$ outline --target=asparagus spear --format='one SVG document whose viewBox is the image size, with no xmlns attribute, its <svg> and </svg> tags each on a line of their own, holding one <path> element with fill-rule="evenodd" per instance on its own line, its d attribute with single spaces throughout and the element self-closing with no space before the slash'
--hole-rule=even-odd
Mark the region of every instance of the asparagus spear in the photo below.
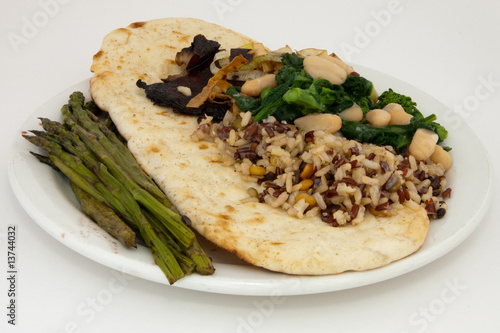
<svg viewBox="0 0 500 333">
<path fill-rule="evenodd" d="M 41 161 L 59 169 L 73 181 L 75 186 L 90 194 L 97 200 L 105 203 L 118 212 L 133 227 L 138 229 L 147 246 L 150 247 L 155 261 L 164 272 L 171 284 L 186 274 L 190 274 L 193 268 L 200 274 L 213 274 L 214 270 L 211 260 L 204 252 L 192 232 L 183 221 L 183 216 L 179 215 L 163 193 L 145 173 L 118 136 L 109 128 L 109 124 L 101 121 L 89 111 L 83 109 L 83 94 L 76 92 L 70 96 L 69 104 L 61 109 L 67 125 L 41 118 L 42 124 L 46 132 L 32 131 L 35 136 L 24 136 L 31 142 L 43 148 L 49 153 L 49 157 L 33 154 Z"/>
<path fill-rule="evenodd" d="M 136 247 L 136 235 L 134 231 L 117 215 L 115 211 L 101 201 L 91 196 L 74 183 L 70 181 L 71 188 L 80 204 L 83 211 L 90 217 L 104 230 L 110 234 L 127 247 Z M 60 170 L 55 165 L 48 156 L 43 155 L 31 152 L 40 162 L 46 164 L 58 171 Z M 39 131 L 32 131 L 41 136 L 47 133 Z"/>
<path fill-rule="evenodd" d="M 69 107 L 62 110 L 66 122 L 71 118 L 88 131 L 96 136 L 97 141 L 109 152 L 115 161 L 123 167 L 125 172 L 136 182 L 153 195 L 161 202 L 169 208 L 172 206 L 170 202 L 166 196 L 143 170 L 130 152 L 130 151 L 116 135 L 115 133 L 111 131 L 107 125 L 99 121 L 96 117 L 92 117 L 91 113 L 87 111 L 83 108 L 84 102 L 84 95 L 80 92 L 75 92 L 70 95 L 69 102 Z M 76 117 L 71 117 L 71 113 Z"/>
<path fill-rule="evenodd" d="M 187 256 L 194 265 L 194 269 L 201 275 L 209 275 L 213 274 L 215 270 L 212 263 L 211 259 L 207 256 L 199 244 L 197 240 L 189 247 L 183 247 L 182 244 L 177 244 L 163 223 L 162 223 L 153 215 L 147 211 L 145 211 L 145 215 L 148 216 L 148 220 L 150 221 L 154 228 L 158 230 L 161 234 L 165 236 L 165 240 L 174 248 L 173 252 L 176 251 L 182 254 L 186 254 Z M 186 265 L 188 265 L 191 263 L 187 262 Z M 183 257 L 181 260 L 185 260 Z"/>
<path fill-rule="evenodd" d="M 182 221 L 182 217 L 161 203 L 153 196 L 135 183 L 131 177 L 123 169 L 121 164 L 115 160 L 113 155 L 108 149 L 104 148 L 96 138 L 95 134 L 88 131 L 78 124 L 71 115 L 66 114 L 65 120 L 67 123 L 91 152 L 95 154 L 102 163 L 107 166 L 112 175 L 117 178 L 139 203 L 144 206 L 154 214 L 159 220 L 163 222 L 174 236 L 177 239 L 186 247 L 191 246 L 195 240 L 195 235 Z M 78 151 L 82 147 L 76 147 Z M 87 152 L 82 152 L 79 156 L 84 154 Z M 88 160 L 93 164 L 95 161 Z M 67 112 L 66 108 L 63 112 Z"/>
<path fill-rule="evenodd" d="M 128 191 L 123 187 L 119 181 L 110 174 L 104 164 L 99 163 L 96 173 L 106 186 L 103 191 L 107 201 L 111 206 L 132 221 L 140 231 L 141 235 L 145 241 L 146 245 L 150 248 L 156 263 L 162 270 L 171 284 L 184 276 L 184 272 L 175 258 L 168 246 L 164 244 L 159 236 L 152 227 L 150 223 L 142 213 L 139 205 Z M 113 191 L 106 191 L 109 187 Z"/>
<path fill-rule="evenodd" d="M 48 156 L 53 164 L 71 180 L 75 185 L 94 197 L 98 200 L 104 202 L 125 217 L 139 229 L 141 235 L 150 249 L 157 264 L 162 270 L 171 284 L 184 276 L 185 274 L 167 245 L 163 243 L 161 238 L 155 231 L 142 213 L 139 204 L 135 201 L 130 193 L 123 187 L 121 183 L 108 172 L 106 166 L 100 162 L 96 162 L 94 168 L 94 173 L 87 168 L 79 158 L 64 151 L 61 146 L 44 138 L 33 136 L 23 135 L 27 140 L 48 152 Z"/>
<path fill-rule="evenodd" d="M 31 154 L 38 159 L 38 161 L 49 166 L 55 170 L 58 171 L 60 171 L 52 162 L 48 156 L 39 154 L 34 152 L 31 152 L 30 150 L 30 154 Z"/>
<path fill-rule="evenodd" d="M 84 212 L 90 217 L 104 230 L 113 236 L 127 247 L 136 247 L 136 234 L 115 212 L 115 211 L 101 201 L 94 198 L 73 183 L 71 183 L 71 187 Z"/>
<path fill-rule="evenodd" d="M 72 155 L 63 152 L 62 148 L 56 143 L 50 141 L 40 136 L 32 136 L 23 134 L 23 137 L 31 143 L 49 152 L 49 157 L 50 163 L 56 167 L 77 185 L 91 195 L 101 201 L 105 201 L 103 196 L 97 191 L 95 187 L 99 181 L 96 175 L 85 166 L 81 161 L 81 160 Z"/>
<path fill-rule="evenodd" d="M 128 150 L 109 130 L 107 127 L 99 124 L 96 119 L 92 120 L 90 115 L 82 109 L 84 98 L 80 92 L 76 92 L 70 95 L 70 102 L 71 108 L 63 108 L 62 112 L 65 116 L 66 123 L 73 127 L 83 140 L 101 159 L 111 170 L 115 170 L 117 176 L 122 172 L 113 165 L 113 158 L 118 159 L 123 156 L 127 161 L 127 165 L 131 165 L 136 164 L 140 174 L 144 174 L 142 170 Z M 147 193 L 133 186 L 129 179 L 120 177 L 132 192 L 135 199 L 145 206 L 161 221 L 166 225 L 176 238 L 180 240 L 185 250 L 193 256 L 198 265 L 198 271 L 203 274 L 212 274 L 214 270 L 210 260 L 205 254 L 197 242 L 194 235 L 189 228 L 185 227 L 181 216 L 175 212 L 158 203 Z M 190 235 L 194 243 L 187 243 L 181 241 L 186 238 L 179 235 L 178 232 Z M 80 124 L 84 125 L 88 132 L 81 128 L 76 123 L 75 119 L 78 119 Z M 101 140 L 93 140 L 92 134 L 95 134 Z M 70 116 L 69 111 L 73 111 L 75 117 Z M 102 143 L 104 147 L 99 147 L 97 142 Z M 104 154 L 101 152 L 110 152 L 111 155 Z M 176 222 L 172 225 L 170 219 Z M 121 148 L 117 153 L 117 148 Z"/>
<path fill-rule="evenodd" d="M 186 274 L 190 274 L 194 270 L 196 269 L 196 264 L 190 257 L 185 254 L 183 250 L 179 245 L 170 235 L 168 231 L 162 223 L 153 215 L 148 211 L 144 209 L 143 213 L 147 218 L 150 222 L 153 227 L 158 233 L 164 242 L 169 245 L 169 247 Z"/>
</svg>

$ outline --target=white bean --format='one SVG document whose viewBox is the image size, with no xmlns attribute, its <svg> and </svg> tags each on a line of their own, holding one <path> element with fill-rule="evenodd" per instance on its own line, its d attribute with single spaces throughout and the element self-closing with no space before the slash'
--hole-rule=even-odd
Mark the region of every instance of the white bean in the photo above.
<svg viewBox="0 0 500 333">
<path fill-rule="evenodd" d="M 386 125 L 389 124 L 389 123 L 391 119 L 391 115 L 386 111 L 382 109 L 373 109 L 375 110 L 370 110 L 366 115 L 366 120 L 372 125 L 377 127 L 381 127 Z"/>
<path fill-rule="evenodd" d="M 394 109 L 398 109 L 404 111 L 405 111 L 403 107 L 398 103 L 390 103 L 386 105 L 383 109 L 389 112 L 390 111 Z"/>
<path fill-rule="evenodd" d="M 310 114 L 299 118 L 295 120 L 295 125 L 302 130 L 306 132 L 313 130 L 318 131 L 322 131 L 330 133 L 336 133 L 341 128 L 342 124 L 342 119 L 337 115 L 326 113 L 321 114 Z"/>
<path fill-rule="evenodd" d="M 334 84 L 339 85 L 344 83 L 347 77 L 347 73 L 343 68 L 336 64 L 320 56 L 308 56 L 304 58 L 304 68 L 307 74 L 311 76 L 314 80 L 321 78 L 325 79 Z"/>
<path fill-rule="evenodd" d="M 354 121 L 361 121 L 363 118 L 363 112 L 361 108 L 356 104 L 354 104 L 354 105 L 340 112 L 339 115 L 343 120 Z"/>
<path fill-rule="evenodd" d="M 445 170 L 446 171 L 447 171 L 451 168 L 452 160 L 450 153 L 445 150 L 440 146 L 436 144 L 434 151 L 430 157 L 430 158 L 434 163 L 438 164 L 442 164 Z"/>
<path fill-rule="evenodd" d="M 335 56 L 325 55 L 320 55 L 325 59 L 341 67 L 345 70 L 347 74 L 354 72 L 354 70 L 351 66 L 347 64 L 339 58 Z"/>
<path fill-rule="evenodd" d="M 437 142 L 439 138 L 437 134 L 427 129 L 420 128 L 416 130 L 416 131 L 412 139 L 409 149 L 410 154 L 414 156 L 417 161 L 426 159 L 430 157 L 433 153 L 435 149 Z"/>
<path fill-rule="evenodd" d="M 267 74 L 262 76 L 255 79 L 249 80 L 244 83 L 241 88 L 241 93 L 250 96 L 258 96 L 264 88 L 269 87 L 277 87 L 277 82 L 274 74 Z"/>
<path fill-rule="evenodd" d="M 397 103 L 389 103 L 383 108 L 391 115 L 391 119 L 389 123 L 391 125 L 408 125 L 413 117 L 411 114 L 407 113 L 401 105 Z"/>
</svg>

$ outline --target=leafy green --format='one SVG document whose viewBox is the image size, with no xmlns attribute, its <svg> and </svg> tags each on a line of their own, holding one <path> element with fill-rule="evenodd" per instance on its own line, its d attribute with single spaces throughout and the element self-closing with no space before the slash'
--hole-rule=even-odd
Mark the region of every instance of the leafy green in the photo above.
<svg viewBox="0 0 500 333">
<path fill-rule="evenodd" d="M 436 118 L 435 114 L 427 117 L 418 119 L 415 116 L 408 125 L 387 125 L 383 127 L 375 127 L 363 122 L 351 121 L 344 120 L 341 129 L 342 134 L 348 139 L 364 142 L 372 143 L 381 146 L 391 145 L 398 152 L 400 152 L 409 146 L 415 132 L 419 128 L 424 128 L 432 130 L 432 123 Z"/>
<path fill-rule="evenodd" d="M 372 108 L 382 108 L 391 103 L 398 103 L 404 108 L 406 112 L 414 116 L 417 120 L 424 118 L 423 114 L 417 109 L 416 104 L 410 97 L 400 94 L 396 92 L 391 89 L 389 89 L 380 95 L 377 102 Z M 446 139 L 448 135 L 448 131 L 441 125 L 433 121 L 428 124 L 427 128 L 438 134 L 440 142 Z"/>
<path fill-rule="evenodd" d="M 388 90 L 382 93 L 379 97 L 377 102 L 374 106 L 375 109 L 382 109 L 387 105 L 391 103 L 395 103 L 399 104 L 403 107 L 406 112 L 418 118 L 423 118 L 422 114 L 416 107 L 417 103 L 416 103 L 409 97 L 398 93 L 389 88 Z"/>
<path fill-rule="evenodd" d="M 271 115 L 275 116 L 278 120 L 292 122 L 296 119 L 312 112 L 324 112 L 336 114 L 358 102 L 367 111 L 373 103 L 369 97 L 373 88 L 372 84 L 364 78 L 349 76 L 345 85 L 334 85 L 324 79 L 313 80 L 311 76 L 307 75 L 303 66 L 303 59 L 298 57 L 295 53 L 283 54 L 282 61 L 284 66 L 276 73 L 277 88 L 268 88 L 261 94 L 261 98 L 253 98 L 241 95 L 237 88 L 231 87 L 226 93 L 233 97 L 237 106 L 243 111 L 251 111 L 257 121 L 261 121 Z"/>
<path fill-rule="evenodd" d="M 414 115 L 409 125 L 389 125 L 382 127 L 375 127 L 368 124 L 364 121 L 360 122 L 344 121 L 340 131 L 346 138 L 379 145 L 391 145 L 398 151 L 403 151 L 410 143 L 417 128 L 425 128 L 437 133 L 440 141 L 446 139 L 448 132 L 444 127 L 435 122 L 436 116 L 432 114 L 424 118 L 423 114 L 417 109 L 416 104 L 410 97 L 398 93 L 391 89 L 384 92 L 379 96 L 377 103 L 373 102 L 371 96 L 374 88 L 372 82 L 361 76 L 349 75 L 343 85 L 335 85 L 324 79 L 315 80 L 305 72 L 303 65 L 303 59 L 298 57 L 296 53 L 284 54 L 282 58 L 283 66 L 276 74 L 277 87 L 271 88 L 265 88 L 259 98 L 248 97 L 240 94 L 239 88 L 232 87 L 227 90 L 227 94 L 233 97 L 238 107 L 243 111 L 251 111 L 256 121 L 261 121 L 273 115 L 277 120 L 292 123 L 298 118 L 311 113 L 329 113 L 336 114 L 356 104 L 366 113 L 371 110 L 385 107 L 388 103 L 399 103 L 407 113 Z"/>
<path fill-rule="evenodd" d="M 288 72 L 290 73 L 302 71 L 304 67 L 303 64 L 304 59 L 299 57 L 296 53 L 287 53 L 283 54 L 282 59 L 283 66 L 279 73 L 277 78 L 278 82 L 280 82 L 280 78 Z"/>
<path fill-rule="evenodd" d="M 307 110 L 315 111 L 324 112 L 326 111 L 326 107 L 320 100 L 320 96 L 311 91 L 311 89 L 303 89 L 295 87 L 290 89 L 283 95 L 283 99 L 286 103 L 293 104 L 300 106 Z"/>
<path fill-rule="evenodd" d="M 343 110 L 352 106 L 354 102 L 344 90 L 343 86 L 331 84 L 328 80 L 322 79 L 317 79 L 310 84 L 308 88 L 305 89 L 294 87 L 287 91 L 283 96 L 284 101 L 289 104 L 295 105 L 303 108 L 302 113 L 305 114 L 312 112 L 331 113 L 338 113 Z"/>
<path fill-rule="evenodd" d="M 351 96 L 352 100 L 362 109 L 365 114 L 373 107 L 373 102 L 371 96 L 371 94 L 374 88 L 372 82 L 360 76 L 355 76 L 349 75 L 346 80 L 342 86 L 347 94 L 347 95 Z"/>
<path fill-rule="evenodd" d="M 276 74 L 277 87 L 267 90 L 261 100 L 260 105 L 256 108 L 250 110 L 257 122 L 274 115 L 280 120 L 285 120 L 291 122 L 307 113 L 298 107 L 292 107 L 288 106 L 283 97 L 288 90 L 294 88 L 303 88 L 308 86 L 314 81 L 310 76 L 306 74 L 303 68 L 303 59 L 294 54 L 284 54 L 282 59 L 283 67 Z"/>
<path fill-rule="evenodd" d="M 440 142 L 446 139 L 448 135 L 448 131 L 445 128 L 445 127 L 435 122 L 433 122 L 430 124 L 432 128 L 431 130 L 438 134 L 439 138 L 439 142 Z M 451 148 L 450 149 L 451 151 Z"/>
<path fill-rule="evenodd" d="M 260 99 L 245 96 L 240 94 L 241 87 L 232 86 L 227 89 L 226 94 L 233 97 L 237 106 L 243 111 L 249 111 L 255 109 L 259 107 L 261 103 Z"/>
</svg>

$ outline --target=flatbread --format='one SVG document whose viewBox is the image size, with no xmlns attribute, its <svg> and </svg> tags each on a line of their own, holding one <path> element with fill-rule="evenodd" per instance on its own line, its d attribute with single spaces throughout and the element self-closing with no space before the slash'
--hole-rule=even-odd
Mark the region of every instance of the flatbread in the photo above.
<svg viewBox="0 0 500 333">
<path fill-rule="evenodd" d="M 193 142 L 189 137 L 197 127 L 196 117 L 174 114 L 170 109 L 154 105 L 136 85 L 138 78 L 150 84 L 180 71 L 174 61 L 176 52 L 189 46 L 194 36 L 201 33 L 209 39 L 217 40 L 225 48 L 241 46 L 249 43 L 251 39 L 228 29 L 200 20 L 189 18 L 167 18 L 132 24 L 128 27 L 115 30 L 105 37 L 101 49 L 94 57 L 91 70 L 96 74 L 90 81 L 92 98 L 103 109 L 109 112 L 118 129 L 128 141 L 129 148 L 145 170 L 161 187 L 180 211 L 190 217 L 193 228 L 210 241 L 250 263 L 267 269 L 292 274 L 317 275 L 374 269 L 410 255 L 419 249 L 425 240 L 429 227 L 429 221 L 423 208 L 416 210 L 405 208 L 397 211 L 397 215 L 389 217 L 376 217 L 368 213 L 360 224 L 334 228 L 321 221 L 319 217 L 301 219 L 288 216 L 285 212 L 260 203 L 242 203 L 241 200 L 248 197 L 247 190 L 252 184 L 247 182 L 233 169 L 212 161 L 212 155 L 219 153 L 214 144 L 207 142 Z"/>
</svg>

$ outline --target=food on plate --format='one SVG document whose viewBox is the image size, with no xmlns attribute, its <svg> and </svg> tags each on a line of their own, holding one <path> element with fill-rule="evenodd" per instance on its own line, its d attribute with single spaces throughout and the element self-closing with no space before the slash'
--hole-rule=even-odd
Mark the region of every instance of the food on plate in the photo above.
<svg viewBox="0 0 500 333">
<path fill-rule="evenodd" d="M 333 125 L 322 119 L 314 123 L 317 128 L 312 133 L 311 124 L 304 125 L 303 118 L 312 117 L 338 116 L 330 114 L 312 114 L 298 119 L 293 127 L 271 119 L 261 123 L 249 122 L 249 113 L 228 113 L 221 123 L 212 123 L 210 118 L 203 120 L 191 138 L 196 141 L 206 140 L 214 142 L 221 152 L 211 158 L 225 165 L 232 165 L 242 176 L 254 181 L 254 185 L 249 188 L 250 197 L 245 202 L 264 202 L 275 208 L 283 208 L 289 215 L 301 218 L 318 216 L 325 222 L 334 226 L 344 225 L 347 223 L 356 224 L 363 221 L 366 212 L 376 216 L 393 214 L 404 205 L 417 208 L 420 201 L 430 217 L 442 217 L 446 211 L 447 206 L 444 201 L 449 195 L 451 190 L 445 187 L 444 167 L 430 161 L 426 163 L 419 162 L 412 154 L 396 154 L 393 149 L 372 144 L 362 143 L 332 134 L 326 128 L 338 130 L 340 120 Z M 305 131 L 300 131 L 304 126 L 309 128 Z M 256 149 L 249 149 L 252 145 Z"/>
<path fill-rule="evenodd" d="M 40 119 L 44 131 L 34 130 L 23 135 L 28 141 L 45 151 L 45 155 L 33 153 L 40 161 L 53 167 L 66 175 L 83 211 L 104 229 L 128 247 L 135 247 L 137 235 L 150 248 L 156 264 L 160 267 L 171 284 L 194 271 L 204 275 L 213 274 L 214 270 L 211 260 L 204 252 L 198 242 L 194 233 L 186 224 L 186 217 L 179 214 L 165 195 L 145 173 L 117 134 L 109 126 L 109 116 L 104 122 L 88 109 L 96 110 L 93 104 L 84 104 L 84 95 L 80 92 L 74 92 L 61 110 L 64 122 L 62 123 L 44 118 Z"/>
<path fill-rule="evenodd" d="M 104 202 L 92 196 L 74 183 L 75 182 L 71 182 L 71 188 L 81 206 L 82 210 L 104 230 L 113 236 L 127 247 L 136 247 L 136 234 L 128 224 L 119 216 L 115 210 L 114 210 Z"/>
<path fill-rule="evenodd" d="M 430 217 L 442 217 L 446 211 L 445 199 L 451 191 L 446 185 L 444 161 L 449 161 L 449 148 L 435 149 L 447 137 L 447 131 L 435 121 L 435 115 L 424 117 L 411 99 L 390 89 L 378 96 L 373 84 L 335 56 L 321 50 L 309 49 L 295 52 L 288 46 L 273 53 L 261 44 L 241 34 L 214 24 L 191 18 L 167 18 L 132 24 L 113 31 L 104 38 L 101 48 L 93 58 L 90 92 L 95 103 L 110 116 L 134 156 L 182 214 L 189 216 L 193 228 L 210 241 L 253 265 L 288 274 L 319 275 L 373 269 L 408 256 L 421 247 L 428 233 Z M 415 132 L 420 129 L 434 133 L 430 157 L 423 162 L 407 152 Z M 367 118 L 368 112 L 378 110 Z"/>
</svg>

